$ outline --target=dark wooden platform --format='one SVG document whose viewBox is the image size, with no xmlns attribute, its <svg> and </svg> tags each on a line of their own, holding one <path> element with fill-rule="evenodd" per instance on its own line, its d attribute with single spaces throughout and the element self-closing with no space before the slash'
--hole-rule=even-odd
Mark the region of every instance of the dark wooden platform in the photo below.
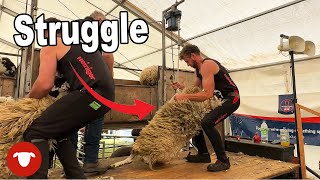
<svg viewBox="0 0 320 180">
<path fill-rule="evenodd" d="M 104 175 L 87 177 L 89 178 L 110 179 L 108 178 L 121 179 L 266 179 L 275 177 L 295 171 L 299 168 L 298 164 L 289 163 L 285 162 L 258 157 L 245 155 L 240 153 L 227 153 L 230 158 L 231 166 L 229 170 L 221 172 L 209 172 L 206 170 L 207 164 L 199 163 L 201 164 L 188 163 L 182 158 L 186 156 L 186 152 L 180 154 L 176 159 L 165 165 L 154 167 L 154 170 L 150 170 L 148 166 L 142 162 L 137 160 L 130 164 L 120 167 L 116 169 L 112 169 L 105 173 Z M 103 160 L 102 164 L 107 165 L 125 158 L 113 158 L 111 159 Z M 55 170 L 51 174 L 50 178 L 58 178 L 62 170 Z M 215 162 L 215 154 L 212 157 L 212 162 Z"/>
</svg>

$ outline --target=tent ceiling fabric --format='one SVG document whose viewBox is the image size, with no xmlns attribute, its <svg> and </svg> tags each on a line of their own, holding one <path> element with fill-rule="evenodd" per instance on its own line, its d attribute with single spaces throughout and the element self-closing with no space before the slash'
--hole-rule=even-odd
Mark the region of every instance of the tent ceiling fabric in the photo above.
<svg viewBox="0 0 320 180">
<path fill-rule="evenodd" d="M 320 13 L 319 9 L 320 5 L 320 1 L 314 0 L 308 0 L 242 23 L 201 37 L 190 41 L 189 43 L 196 44 L 207 56 L 218 60 L 231 70 L 243 68 L 286 60 L 289 58 L 279 54 L 277 47 L 280 41 L 279 34 L 297 35 L 302 37 L 306 40 L 312 40 L 319 47 L 320 41 L 320 35 L 317 31 L 320 26 L 318 19 Z M 181 35 L 185 40 L 200 34 L 232 23 L 293 1 L 293 0 L 260 1 L 252 0 L 243 0 L 239 1 L 225 0 L 206 1 L 203 3 L 193 0 L 187 0 L 177 7 L 182 11 L 181 28 Z M 161 19 L 162 11 L 177 1 L 173 0 L 154 1 L 142 0 L 129 0 L 134 4 L 151 16 L 156 19 Z M 319 48 L 317 49 L 317 54 L 319 54 Z"/>
<path fill-rule="evenodd" d="M 280 40 L 279 35 L 283 34 L 300 36 L 306 40 L 310 40 L 315 43 L 317 49 L 316 54 L 319 54 L 320 34 L 318 31 L 320 24 L 319 18 L 320 14 L 320 0 L 307 0 L 296 4 L 230 27 L 192 40 L 188 43 L 197 44 L 206 56 L 219 60 L 230 70 L 288 60 L 289 58 L 282 55 L 276 50 Z M 182 11 L 181 28 L 181 38 L 186 39 L 260 13 L 267 10 L 280 6 L 293 1 L 294 0 L 277 0 L 267 1 L 245 0 L 238 1 L 230 0 L 186 0 L 177 8 Z M 112 19 L 119 18 L 119 11 L 125 11 L 124 7 L 116 6 L 117 4 L 111 0 L 38 0 L 38 15 L 44 13 L 46 17 L 56 17 L 62 20 L 74 20 L 79 18 L 83 18 L 95 10 L 102 9 L 105 13 L 115 8 L 107 18 Z M 118 51 L 114 53 L 116 62 L 128 67 L 141 70 L 151 65 L 162 65 L 162 55 L 161 51 L 153 52 L 161 49 L 162 43 L 161 32 L 149 26 L 149 38 L 147 42 L 143 44 L 135 44 L 131 42 L 120 45 Z M 130 0 L 128 1 L 150 16 L 156 21 L 161 21 L 162 10 L 166 9 L 176 2 L 176 0 L 163 0 L 159 1 L 151 0 Z M 0 30 L 0 38 L 9 42 L 14 43 L 12 35 L 16 33 L 13 25 L 14 17 L 2 11 L 0 22 L 1 27 L 7 27 Z M 18 13 L 25 13 L 25 0 L 0 0 L 0 3 L 5 7 Z M 173 67 L 177 68 L 178 60 L 178 56 L 177 46 L 166 49 L 166 65 L 171 68 Z M 137 76 L 120 69 L 115 71 L 115 78 L 137 79 Z M 17 53 L 17 50 L 3 43 L 0 43 L 1 52 Z M 180 61 L 180 69 L 189 69 L 183 61 Z M 139 18 L 129 12 L 129 21 Z M 169 37 L 166 38 L 166 46 L 171 45 L 171 41 Z M 30 4 L 27 11 L 30 12 Z"/>
<path fill-rule="evenodd" d="M 178 6 L 178 9 L 182 11 L 181 29 L 181 36 L 185 38 L 185 39 L 193 36 L 213 29 L 245 18 L 259 13 L 275 7 L 287 3 L 293 0 L 276 0 L 268 1 L 246 0 L 235 1 L 233 0 L 204 0 L 200 1 L 194 0 L 185 0 L 185 2 Z M 141 0 L 129 0 L 135 5 L 140 8 L 152 17 L 157 20 L 161 20 L 162 11 L 170 6 L 176 2 L 176 0 L 163 0 L 159 1 Z"/>
</svg>

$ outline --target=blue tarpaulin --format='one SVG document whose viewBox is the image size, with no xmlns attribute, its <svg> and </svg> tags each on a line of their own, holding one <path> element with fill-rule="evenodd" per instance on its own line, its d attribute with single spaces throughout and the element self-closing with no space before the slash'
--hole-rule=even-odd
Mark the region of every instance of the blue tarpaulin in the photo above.
<svg viewBox="0 0 320 180">
<path fill-rule="evenodd" d="M 288 129 L 290 135 L 290 139 L 291 143 L 296 143 L 296 130 L 294 122 L 283 121 L 283 118 L 279 118 L 279 120 L 276 118 L 268 118 L 245 115 L 236 114 L 232 114 L 230 117 L 231 127 L 233 135 L 237 134 L 247 138 L 252 138 L 257 131 L 260 135 L 260 127 L 264 119 L 268 125 L 269 131 L 269 141 L 280 140 L 280 129 L 284 128 Z M 317 120 L 320 118 L 313 118 L 314 119 L 306 123 L 303 123 L 303 127 L 304 139 L 305 144 L 312 145 L 320 146 L 320 124 Z M 311 122 L 314 120 L 314 123 Z M 288 118 L 292 120 L 292 118 Z"/>
</svg>

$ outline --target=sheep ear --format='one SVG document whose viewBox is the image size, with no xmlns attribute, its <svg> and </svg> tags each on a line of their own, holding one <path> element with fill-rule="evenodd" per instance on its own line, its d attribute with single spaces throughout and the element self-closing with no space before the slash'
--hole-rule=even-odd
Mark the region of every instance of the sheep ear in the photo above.
<svg viewBox="0 0 320 180">
<path fill-rule="evenodd" d="M 31 152 L 29 153 L 31 157 L 35 158 L 35 154 Z"/>
<path fill-rule="evenodd" d="M 16 158 L 17 157 L 19 153 L 17 151 L 13 156 L 13 158 Z"/>
</svg>

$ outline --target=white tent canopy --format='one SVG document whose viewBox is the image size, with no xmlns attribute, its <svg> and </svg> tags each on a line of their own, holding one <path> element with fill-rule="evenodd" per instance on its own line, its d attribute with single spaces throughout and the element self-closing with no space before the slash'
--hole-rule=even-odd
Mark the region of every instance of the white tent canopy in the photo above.
<svg viewBox="0 0 320 180">
<path fill-rule="evenodd" d="M 177 8 L 182 11 L 181 28 L 181 37 L 190 43 L 198 45 L 201 51 L 208 57 L 214 58 L 218 60 L 230 70 L 278 62 L 288 60 L 288 57 L 278 53 L 277 47 L 280 41 L 279 34 L 297 35 L 307 40 L 313 41 L 316 45 L 317 49 L 316 54 L 319 54 L 320 34 L 318 30 L 320 26 L 320 22 L 318 18 L 320 15 L 320 0 L 314 0 L 297 1 L 289 0 L 278 0 L 268 1 L 246 0 L 235 1 L 233 0 L 186 0 Z M 107 19 L 119 19 L 119 11 L 125 11 L 129 9 L 129 20 L 136 19 L 142 17 L 148 17 L 149 25 L 149 39 L 143 44 L 135 44 L 131 42 L 128 44 L 121 44 L 118 50 L 114 53 L 116 66 L 122 65 L 127 67 L 141 70 L 151 65 L 162 65 L 162 54 L 161 50 L 162 46 L 161 29 L 156 29 L 157 27 L 161 28 L 162 12 L 176 2 L 175 0 L 164 0 L 160 1 L 150 0 L 129 0 L 125 1 L 115 0 L 38 0 L 38 4 L 37 15 L 44 13 L 46 17 L 56 17 L 62 20 L 74 20 L 85 17 L 95 10 L 100 10 L 107 14 Z M 30 13 L 30 6 L 31 0 L 0 0 L 1 5 L 0 22 L 0 52 L 18 54 L 18 47 L 14 45 L 13 34 L 17 33 L 13 26 L 14 19 L 16 15 L 24 12 Z M 176 45 L 171 48 L 166 48 L 166 66 L 172 68 L 177 68 L 178 62 L 178 49 Z M 115 77 L 123 79 L 138 79 L 137 76 L 122 69 L 115 69 Z M 166 47 L 177 42 L 170 39 L 170 31 L 166 39 Z M 179 66 L 180 69 L 189 69 L 183 61 Z M 173 32 L 173 36 L 177 37 L 177 32 Z M 205 35 L 197 36 L 205 32 Z M 125 5 L 126 9 L 121 6 Z"/>
</svg>

